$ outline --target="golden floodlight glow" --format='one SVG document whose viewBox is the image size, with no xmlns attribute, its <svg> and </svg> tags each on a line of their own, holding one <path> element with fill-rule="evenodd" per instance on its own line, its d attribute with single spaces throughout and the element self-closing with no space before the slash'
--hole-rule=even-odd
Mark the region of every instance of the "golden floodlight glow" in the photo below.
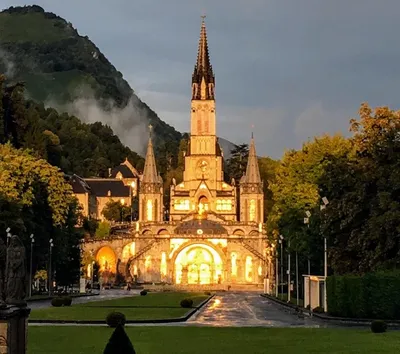
<svg viewBox="0 0 400 354">
<path fill-rule="evenodd" d="M 177 284 L 187 283 L 188 284 L 208 284 L 217 283 L 222 277 L 222 273 L 223 267 L 221 258 L 218 253 L 210 246 L 203 244 L 192 244 L 181 251 L 176 258 L 175 265 L 175 275 Z"/>
<path fill-rule="evenodd" d="M 104 271 L 108 271 L 112 273 L 115 273 L 116 269 L 116 257 L 114 252 L 110 247 L 106 246 L 104 246 L 97 252 L 96 259 L 100 267 L 100 271 L 102 272 Z"/>
<path fill-rule="evenodd" d="M 120 259 L 124 262 L 127 262 L 135 253 L 135 242 L 128 243 L 130 244 L 125 245 L 122 251 L 122 259 Z"/>
</svg>

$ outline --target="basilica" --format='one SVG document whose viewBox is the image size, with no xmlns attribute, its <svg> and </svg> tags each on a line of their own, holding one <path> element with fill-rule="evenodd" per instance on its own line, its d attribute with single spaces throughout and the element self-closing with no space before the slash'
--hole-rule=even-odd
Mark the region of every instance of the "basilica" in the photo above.
<svg viewBox="0 0 400 354">
<path fill-rule="evenodd" d="M 143 283 L 164 283 L 184 286 L 218 284 L 222 285 L 245 284 L 252 285 L 263 284 L 265 279 L 270 279 L 272 284 L 273 273 L 272 248 L 268 241 L 264 225 L 264 205 L 263 184 L 261 180 L 253 135 L 250 142 L 247 169 L 240 181 L 225 182 L 223 176 L 223 152 L 218 142 L 216 130 L 215 76 L 211 65 L 204 18 L 201 27 L 197 58 L 192 77 L 190 123 L 190 137 L 184 159 L 184 171 L 180 180 L 173 180 L 170 190 L 169 221 L 164 221 L 163 190 L 163 181 L 158 172 L 150 133 L 143 173 L 139 174 L 127 161 L 111 171 L 109 179 L 85 180 L 76 180 L 74 191 L 80 201 L 89 199 L 92 194 L 100 193 L 97 200 L 119 200 L 123 203 L 132 203 L 132 196 L 136 196 L 139 202 L 138 221 L 115 227 L 110 237 L 85 241 L 84 245 L 85 259 L 93 259 L 85 266 L 89 277 L 94 260 L 98 262 L 101 272 L 113 275 L 118 274 L 128 280 Z"/>
</svg>

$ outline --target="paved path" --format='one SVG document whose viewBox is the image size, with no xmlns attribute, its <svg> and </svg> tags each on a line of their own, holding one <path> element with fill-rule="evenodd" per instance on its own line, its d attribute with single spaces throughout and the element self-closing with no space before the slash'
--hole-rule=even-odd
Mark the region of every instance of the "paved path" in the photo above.
<svg viewBox="0 0 400 354">
<path fill-rule="evenodd" d="M 301 318 L 290 309 L 287 310 L 273 302 L 253 292 L 230 292 L 228 293 L 219 293 L 206 305 L 186 322 L 179 323 L 157 324 L 127 324 L 127 326 L 201 326 L 224 327 L 325 327 L 329 327 L 326 323 L 307 317 Z M 136 293 L 132 292 L 122 292 L 118 293 L 114 292 L 107 293 L 91 298 L 80 298 L 80 302 L 84 302 L 109 299 L 126 296 L 131 296 Z M 52 326 L 71 326 L 71 324 L 48 324 Z M 42 326 L 47 324 L 32 324 L 30 326 L 37 325 Z M 78 326 L 97 326 L 95 325 L 84 325 L 78 324 Z"/>
<path fill-rule="evenodd" d="M 187 321 L 187 325 L 209 326 L 242 327 L 255 327 L 259 326 L 268 327 L 325 327 L 326 325 L 308 317 L 301 318 L 291 310 L 287 310 L 273 302 L 254 293 L 236 292 L 238 293 L 224 293 L 218 294 L 200 311 Z"/>
<path fill-rule="evenodd" d="M 118 298 L 139 295 L 141 289 L 135 289 L 130 291 L 124 290 L 102 290 L 99 295 L 93 296 L 77 297 L 73 298 L 73 304 L 77 304 L 90 302 L 106 300 L 110 300 Z M 28 303 L 28 308 L 35 309 L 46 308 L 51 306 L 51 300 L 44 300 L 40 301 L 35 301 Z"/>
</svg>

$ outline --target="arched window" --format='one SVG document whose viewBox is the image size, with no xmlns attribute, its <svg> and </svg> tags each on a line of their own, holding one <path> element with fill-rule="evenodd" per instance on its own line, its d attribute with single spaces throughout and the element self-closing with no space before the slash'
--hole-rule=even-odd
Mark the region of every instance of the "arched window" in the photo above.
<svg viewBox="0 0 400 354">
<path fill-rule="evenodd" d="M 153 205 L 152 200 L 148 199 L 150 200 L 147 200 L 147 207 L 146 211 L 147 213 L 146 217 L 147 221 L 153 221 Z"/>
<path fill-rule="evenodd" d="M 256 201 L 252 199 L 253 200 L 250 200 L 249 217 L 249 221 L 252 222 L 256 221 Z"/>
</svg>

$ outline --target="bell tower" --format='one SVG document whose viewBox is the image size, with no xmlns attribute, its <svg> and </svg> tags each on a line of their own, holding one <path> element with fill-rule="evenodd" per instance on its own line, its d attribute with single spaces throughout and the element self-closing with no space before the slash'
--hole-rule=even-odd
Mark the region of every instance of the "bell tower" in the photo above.
<svg viewBox="0 0 400 354">
<path fill-rule="evenodd" d="M 241 178 L 240 185 L 240 221 L 245 222 L 264 223 L 264 204 L 263 183 L 260 176 L 258 161 L 253 134 L 252 135 L 249 149 L 249 153 L 247 167 L 245 175 Z"/>
<path fill-rule="evenodd" d="M 205 21 L 205 16 L 202 16 L 202 20 L 198 50 L 197 59 L 192 76 L 192 90 L 191 113 L 191 154 L 216 155 L 216 125 L 215 102 L 215 78 L 210 60 Z"/>
<path fill-rule="evenodd" d="M 140 182 L 139 216 L 139 221 L 144 222 L 161 222 L 163 219 L 163 181 L 161 177 L 157 172 L 153 146 L 152 144 L 151 131 L 152 128 L 150 124 L 150 133 L 146 155 L 144 170 Z"/>
</svg>

